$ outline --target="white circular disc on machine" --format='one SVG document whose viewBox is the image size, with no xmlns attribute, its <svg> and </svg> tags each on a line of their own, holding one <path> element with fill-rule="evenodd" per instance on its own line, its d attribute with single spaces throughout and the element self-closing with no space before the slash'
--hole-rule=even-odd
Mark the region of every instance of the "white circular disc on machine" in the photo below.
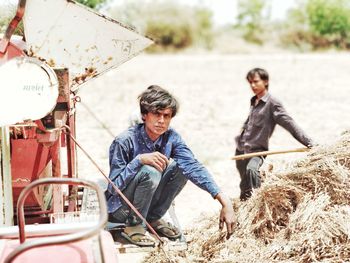
<svg viewBox="0 0 350 263">
<path fill-rule="evenodd" d="M 10 125 L 27 120 L 36 120 L 45 116 L 53 110 L 57 102 L 58 92 L 58 80 L 54 71 L 45 63 L 35 58 L 25 57 L 17 57 L 0 66 L 0 126 Z"/>
</svg>

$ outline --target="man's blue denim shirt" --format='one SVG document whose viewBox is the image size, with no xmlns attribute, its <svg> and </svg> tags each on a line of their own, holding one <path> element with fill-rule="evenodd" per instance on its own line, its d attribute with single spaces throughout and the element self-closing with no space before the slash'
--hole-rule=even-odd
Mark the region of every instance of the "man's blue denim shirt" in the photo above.
<svg viewBox="0 0 350 263">
<path fill-rule="evenodd" d="M 111 145 L 109 151 L 109 156 L 110 172 L 109 177 L 118 188 L 123 191 L 138 172 L 142 165 L 139 158 L 140 154 L 153 152 L 157 150 L 163 154 L 168 158 L 172 158 L 183 172 L 184 176 L 196 185 L 209 193 L 214 197 L 221 191 L 206 168 L 196 160 L 193 154 L 179 135 L 174 129 L 170 128 L 153 143 L 147 135 L 143 124 L 139 124 L 131 127 L 116 138 Z M 109 184 L 106 195 L 107 199 L 108 213 L 116 211 L 121 205 L 121 201 L 119 196 L 113 189 Z"/>
</svg>

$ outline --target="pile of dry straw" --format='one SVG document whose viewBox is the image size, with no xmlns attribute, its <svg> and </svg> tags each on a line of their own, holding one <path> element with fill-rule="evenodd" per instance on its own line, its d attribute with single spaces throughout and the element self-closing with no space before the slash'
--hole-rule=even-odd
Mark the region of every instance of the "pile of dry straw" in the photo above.
<svg viewBox="0 0 350 263">
<path fill-rule="evenodd" d="M 225 240 L 225 233 L 218 232 L 218 215 L 203 218 L 196 224 L 196 228 L 188 231 L 186 236 L 189 241 L 188 250 L 179 252 L 170 251 L 167 259 L 162 252 L 156 252 L 146 258 L 144 262 L 169 262 L 168 258 L 174 262 L 317 262 L 350 262 L 350 132 L 345 132 L 338 141 L 331 145 L 314 148 L 305 159 L 290 163 L 284 167 L 283 171 L 268 172 L 262 187 L 254 193 L 253 197 L 244 203 L 233 199 L 233 204 L 237 218 L 237 226 L 233 235 L 229 240 Z"/>
</svg>

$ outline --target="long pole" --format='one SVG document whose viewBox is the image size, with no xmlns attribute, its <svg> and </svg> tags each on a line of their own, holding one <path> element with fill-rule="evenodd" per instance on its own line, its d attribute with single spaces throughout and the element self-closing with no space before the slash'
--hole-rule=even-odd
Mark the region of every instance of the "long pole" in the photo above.
<svg viewBox="0 0 350 263">
<path fill-rule="evenodd" d="M 232 160 L 241 160 L 254 157 L 260 156 L 264 156 L 278 154 L 282 154 L 296 152 L 305 152 L 310 150 L 309 148 L 305 147 L 303 148 L 299 148 L 287 150 L 273 151 L 265 151 L 250 153 L 246 154 L 238 155 L 231 157 Z"/>
</svg>

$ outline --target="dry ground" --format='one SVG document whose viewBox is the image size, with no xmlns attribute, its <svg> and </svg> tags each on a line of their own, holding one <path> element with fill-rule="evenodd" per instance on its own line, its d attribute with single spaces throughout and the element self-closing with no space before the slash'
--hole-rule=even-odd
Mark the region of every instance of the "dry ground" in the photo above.
<svg viewBox="0 0 350 263">
<path fill-rule="evenodd" d="M 91 81 L 81 87 L 79 94 L 83 102 L 117 135 L 127 127 L 130 114 L 138 107 L 136 97 L 147 87 L 152 84 L 157 84 L 173 92 L 179 100 L 181 105 L 179 115 L 173 119 L 172 126 L 178 130 L 199 160 L 205 164 L 224 191 L 231 197 L 239 197 L 239 176 L 235 169 L 234 162 L 229 159 L 234 153 L 234 137 L 238 132 L 248 113 L 251 91 L 245 79 L 246 72 L 254 67 L 263 67 L 270 72 L 270 92 L 282 101 L 287 110 L 304 130 L 320 144 L 326 144 L 339 136 L 342 131 L 350 129 L 349 116 L 350 106 L 347 100 L 348 93 L 350 60 L 348 52 L 339 54 L 318 54 L 218 55 L 141 55 L 99 78 Z M 113 139 L 83 107 L 78 105 L 78 140 L 108 174 L 108 147 Z M 194 219 L 199 217 L 201 212 L 219 209 L 219 205 L 205 192 L 196 187 L 189 182 L 176 200 L 176 209 L 178 217 L 184 228 L 190 228 Z M 270 142 L 270 149 L 287 149 L 301 147 L 286 131 L 278 127 Z M 79 152 L 79 175 L 86 178 L 94 178 L 102 176 L 93 165 Z M 279 163 L 304 156 L 302 154 L 291 154 L 267 158 L 272 162 Z"/>
</svg>

